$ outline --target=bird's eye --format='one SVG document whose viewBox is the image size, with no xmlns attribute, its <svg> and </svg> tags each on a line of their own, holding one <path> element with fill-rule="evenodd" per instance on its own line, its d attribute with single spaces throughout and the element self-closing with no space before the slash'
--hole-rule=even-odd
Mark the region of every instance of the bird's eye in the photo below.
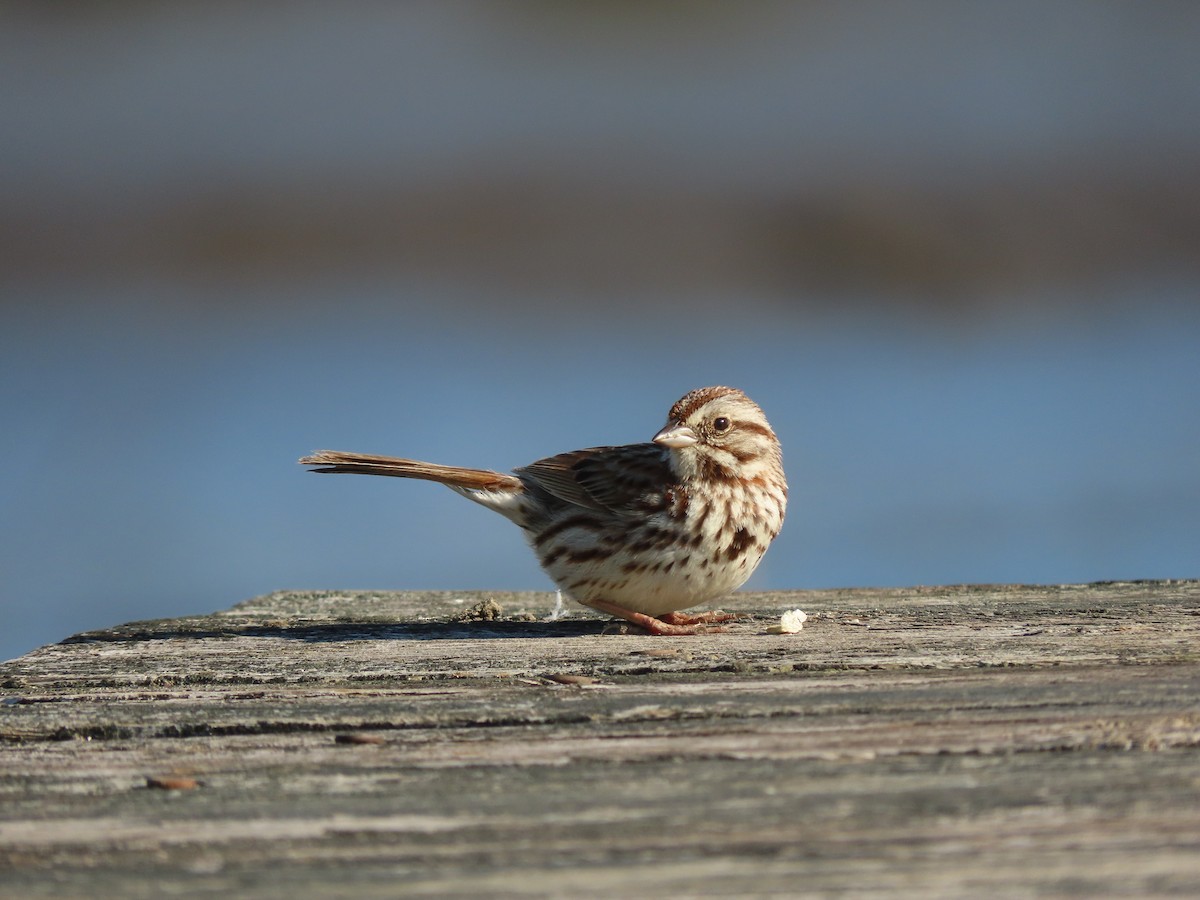
<svg viewBox="0 0 1200 900">
<path fill-rule="evenodd" d="M 725 417 L 718 417 L 713 422 L 713 430 L 718 433 L 723 433 L 729 430 L 731 424 L 729 419 Z"/>
</svg>

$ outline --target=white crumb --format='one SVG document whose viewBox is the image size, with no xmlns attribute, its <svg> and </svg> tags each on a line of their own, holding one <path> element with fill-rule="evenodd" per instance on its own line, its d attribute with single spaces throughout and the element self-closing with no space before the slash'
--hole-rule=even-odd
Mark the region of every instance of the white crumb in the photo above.
<svg viewBox="0 0 1200 900">
<path fill-rule="evenodd" d="M 799 609 L 793 609 L 782 614 L 779 624 L 767 627 L 767 632 L 773 634 L 792 634 L 799 633 L 808 617 L 806 613 Z"/>
</svg>

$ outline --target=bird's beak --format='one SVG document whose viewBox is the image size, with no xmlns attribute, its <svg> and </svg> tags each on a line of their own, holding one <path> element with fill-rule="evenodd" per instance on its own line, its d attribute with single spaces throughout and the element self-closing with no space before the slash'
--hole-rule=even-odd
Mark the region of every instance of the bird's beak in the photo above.
<svg viewBox="0 0 1200 900">
<path fill-rule="evenodd" d="M 653 441 L 673 449 L 682 449 L 696 444 L 698 440 L 696 433 L 689 427 L 683 424 L 671 421 L 653 437 Z"/>
</svg>

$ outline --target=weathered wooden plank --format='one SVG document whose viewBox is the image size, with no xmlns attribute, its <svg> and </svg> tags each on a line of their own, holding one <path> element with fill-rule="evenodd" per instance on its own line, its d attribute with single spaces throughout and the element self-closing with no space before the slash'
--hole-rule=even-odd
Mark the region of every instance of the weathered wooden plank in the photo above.
<svg viewBox="0 0 1200 900">
<path fill-rule="evenodd" d="M 1050 587 L 992 587 L 739 594 L 727 607 L 748 615 L 727 633 L 676 638 L 627 634 L 582 611 L 556 623 L 539 621 L 553 606 L 549 594 L 488 594 L 505 607 L 499 620 L 453 620 L 482 596 L 439 593 L 279 593 L 209 616 L 141 623 L 78 636 L 0 667 L 0 896 L 237 892 L 241 895 L 471 893 L 586 895 L 832 893 L 1059 895 L 1200 893 L 1200 584 L 1195 581 Z M 811 616 L 799 636 L 763 633 L 781 611 L 798 605 Z M 346 733 L 366 734 L 375 743 L 338 743 Z M 150 776 L 187 788 L 147 788 Z"/>
</svg>

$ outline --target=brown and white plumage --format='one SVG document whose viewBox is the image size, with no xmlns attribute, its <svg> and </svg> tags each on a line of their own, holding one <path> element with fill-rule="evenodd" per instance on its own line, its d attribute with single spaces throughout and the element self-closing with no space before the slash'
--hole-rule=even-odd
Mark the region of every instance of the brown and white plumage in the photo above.
<svg viewBox="0 0 1200 900">
<path fill-rule="evenodd" d="M 679 611 L 724 596 L 746 581 L 779 531 L 785 516 L 787 491 L 779 442 L 760 408 L 738 389 L 710 386 L 689 392 L 671 408 L 666 426 L 648 443 L 577 450 L 539 460 L 510 474 L 426 463 L 414 460 L 322 450 L 299 461 L 318 472 L 374 474 L 436 481 L 512 520 L 523 529 L 543 568 L 561 589 L 579 603 L 628 619 L 658 634 L 695 634 L 698 622 L 715 619 L 682 615 Z"/>
</svg>

